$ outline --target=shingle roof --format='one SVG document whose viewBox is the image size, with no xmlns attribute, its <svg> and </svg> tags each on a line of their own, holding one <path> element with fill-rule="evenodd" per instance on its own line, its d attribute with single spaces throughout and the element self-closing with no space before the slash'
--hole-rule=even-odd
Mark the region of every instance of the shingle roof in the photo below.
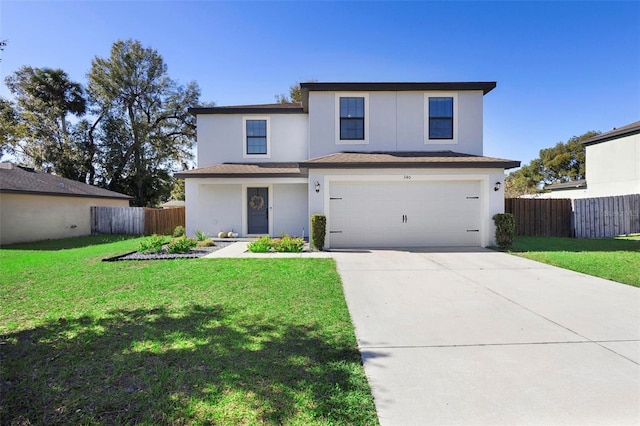
<svg viewBox="0 0 640 426">
<path fill-rule="evenodd" d="M 304 113 L 301 103 L 276 103 L 274 104 L 266 104 L 246 105 L 230 106 L 208 107 L 197 107 L 189 108 L 188 111 L 192 114 L 249 114 L 253 113 L 262 114 L 271 114 Z"/>
<path fill-rule="evenodd" d="M 301 162 L 299 166 L 310 168 L 502 168 L 507 169 L 521 166 L 519 161 L 459 153 L 451 151 L 431 151 L 427 152 L 345 152 L 333 154 Z"/>
<path fill-rule="evenodd" d="M 588 145 L 604 142 L 610 140 L 615 139 L 637 133 L 640 133 L 640 121 L 637 121 L 630 124 L 620 127 L 585 140 L 581 142 L 581 144 Z"/>
<path fill-rule="evenodd" d="M 5 193 L 19 193 L 62 196 L 119 199 L 132 199 L 132 197 L 116 192 L 108 190 L 43 172 L 36 171 L 29 168 L 17 166 L 11 163 L 0 163 L 0 192 Z"/>
<path fill-rule="evenodd" d="M 223 177 L 227 178 L 238 177 L 251 177 L 255 178 L 262 177 L 307 177 L 306 171 L 301 171 L 298 163 L 223 163 L 181 172 L 173 175 L 178 178 L 216 178 Z"/>
<path fill-rule="evenodd" d="M 585 179 L 583 179 L 572 181 L 552 184 L 545 186 L 545 189 L 552 190 L 559 190 L 576 189 L 581 188 L 583 189 L 587 187 L 587 182 Z"/>
<path fill-rule="evenodd" d="M 497 82 L 307 82 L 299 84 L 302 90 L 313 91 L 430 91 L 432 90 L 437 91 L 482 90 L 485 95 L 497 86 Z"/>
</svg>

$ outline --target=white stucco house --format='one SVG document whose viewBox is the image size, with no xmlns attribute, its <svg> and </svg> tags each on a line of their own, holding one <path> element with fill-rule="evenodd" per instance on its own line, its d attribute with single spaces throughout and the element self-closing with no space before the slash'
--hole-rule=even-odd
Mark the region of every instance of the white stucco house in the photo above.
<svg viewBox="0 0 640 426">
<path fill-rule="evenodd" d="M 91 206 L 128 207 L 132 197 L 119 193 L 32 169 L 6 162 L 0 164 L 0 245 L 34 241 L 82 236 L 91 234 L 91 219 L 90 210 Z"/>
<path fill-rule="evenodd" d="M 586 163 L 585 167 L 587 179 L 551 185 L 544 188 L 551 191 L 540 196 L 544 198 L 568 198 L 575 199 L 640 194 L 640 120 L 630 124 L 590 138 L 581 142 L 585 147 Z"/>
<path fill-rule="evenodd" d="M 504 170 L 520 166 L 518 161 L 483 156 L 483 97 L 497 86 L 495 82 L 399 83 L 313 83 L 301 83 L 302 103 L 193 108 L 189 111 L 197 116 L 197 168 L 175 175 L 185 179 L 187 234 L 200 230 L 213 234 L 232 230 L 241 236 L 280 235 L 309 236 L 311 214 L 324 214 L 327 218 L 326 248 L 438 246 L 488 246 L 494 239 L 493 215 L 504 211 Z"/>
</svg>

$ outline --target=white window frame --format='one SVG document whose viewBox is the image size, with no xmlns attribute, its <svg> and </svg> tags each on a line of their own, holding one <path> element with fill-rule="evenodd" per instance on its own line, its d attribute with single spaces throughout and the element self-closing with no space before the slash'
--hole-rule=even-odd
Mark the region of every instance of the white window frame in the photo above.
<svg viewBox="0 0 640 426">
<path fill-rule="evenodd" d="M 458 135 L 459 131 L 458 120 L 458 98 L 457 93 L 449 92 L 427 92 L 424 96 L 424 109 L 425 113 L 424 120 L 424 144 L 440 145 L 451 144 L 458 144 Z M 430 117 L 429 110 L 429 98 L 433 97 L 447 97 L 453 99 L 453 139 L 429 139 L 429 118 Z"/>
<path fill-rule="evenodd" d="M 251 159 L 262 158 L 271 158 L 271 151 L 270 120 L 270 116 L 242 116 L 242 134 L 243 154 L 243 158 Z M 251 154 L 247 153 L 247 139 L 246 122 L 249 120 L 266 120 L 266 154 Z"/>
<path fill-rule="evenodd" d="M 356 145 L 369 144 L 369 117 L 370 113 L 369 108 L 369 93 L 342 92 L 340 93 L 335 93 L 335 143 L 338 145 Z M 348 139 L 340 139 L 340 97 L 356 97 L 364 98 L 364 139 L 360 140 Z"/>
</svg>

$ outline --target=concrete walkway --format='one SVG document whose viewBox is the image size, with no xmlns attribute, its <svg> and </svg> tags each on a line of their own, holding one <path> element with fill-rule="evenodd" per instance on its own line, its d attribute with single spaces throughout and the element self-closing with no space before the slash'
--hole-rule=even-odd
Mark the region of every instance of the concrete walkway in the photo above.
<svg viewBox="0 0 640 426">
<path fill-rule="evenodd" d="M 383 425 L 530 425 L 640 424 L 640 291 L 636 288 L 484 249 L 462 249 L 457 251 L 439 250 L 332 252 L 342 278 L 347 301 L 380 420 Z"/>
<path fill-rule="evenodd" d="M 202 258 L 331 258 L 330 254 L 327 252 L 312 252 L 290 253 L 252 253 L 247 250 L 247 246 L 250 241 L 239 241 L 205 256 Z"/>
</svg>

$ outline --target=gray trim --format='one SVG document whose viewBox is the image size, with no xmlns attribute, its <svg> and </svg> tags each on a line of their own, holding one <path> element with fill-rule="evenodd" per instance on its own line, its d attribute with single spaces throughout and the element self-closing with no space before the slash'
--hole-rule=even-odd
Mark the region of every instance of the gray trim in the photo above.
<svg viewBox="0 0 640 426">
<path fill-rule="evenodd" d="M 105 196 L 84 194 L 66 193 L 54 192 L 50 192 L 32 191 L 26 190 L 4 189 L 0 188 L 0 193 L 16 194 L 35 195 L 59 196 L 64 197 L 87 198 L 108 199 L 131 200 L 135 197 L 133 197 L 124 195 L 120 196 Z"/>
<path fill-rule="evenodd" d="M 236 174 L 222 173 L 184 174 L 179 173 L 174 175 L 174 177 L 179 178 L 189 179 L 196 178 L 194 179 L 207 178 L 307 178 L 309 174 L 299 173 L 275 173 L 271 174 L 267 173 L 240 173 Z"/>
<path fill-rule="evenodd" d="M 640 121 L 637 121 L 628 125 L 606 132 L 588 139 L 581 142 L 580 143 L 587 146 L 627 136 L 640 133 Z"/>
<path fill-rule="evenodd" d="M 305 112 L 301 106 L 293 107 L 271 107 L 249 106 L 241 106 L 237 107 L 231 106 L 226 107 L 193 107 L 188 109 L 188 112 L 194 115 L 201 114 L 304 114 Z"/>
<path fill-rule="evenodd" d="M 440 168 L 500 168 L 507 169 L 519 167 L 520 161 L 503 161 L 481 162 L 472 162 L 448 161 L 446 162 L 367 162 L 349 163 L 343 162 L 309 163 L 301 162 L 300 167 L 319 169 L 355 169 L 370 168 L 374 169 L 403 168 L 417 169 Z"/>
<path fill-rule="evenodd" d="M 482 90 L 485 95 L 497 86 L 497 82 L 350 82 L 329 82 L 325 83 L 315 82 L 300 83 L 301 89 L 309 91 L 432 91 L 455 91 Z"/>
</svg>

